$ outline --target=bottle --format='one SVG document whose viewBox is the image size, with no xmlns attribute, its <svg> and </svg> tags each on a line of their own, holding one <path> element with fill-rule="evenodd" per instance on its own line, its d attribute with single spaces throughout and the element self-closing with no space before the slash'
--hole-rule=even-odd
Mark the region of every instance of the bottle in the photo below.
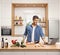
<svg viewBox="0 0 60 55">
<path fill-rule="evenodd" d="M 1 43 L 1 48 L 4 48 L 4 38 L 2 38 Z"/>
<path fill-rule="evenodd" d="M 19 18 L 20 17 L 16 16 L 16 20 L 19 20 Z"/>
<path fill-rule="evenodd" d="M 5 42 L 5 46 L 4 44 L 5 48 L 8 48 L 8 41 L 6 37 Z"/>
<path fill-rule="evenodd" d="M 45 22 L 45 17 L 43 17 L 43 22 Z"/>
</svg>

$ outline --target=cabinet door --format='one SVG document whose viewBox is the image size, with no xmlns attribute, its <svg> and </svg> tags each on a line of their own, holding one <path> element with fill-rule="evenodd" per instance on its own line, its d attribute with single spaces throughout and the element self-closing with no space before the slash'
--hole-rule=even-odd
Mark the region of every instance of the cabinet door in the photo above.
<svg viewBox="0 0 60 55">
<path fill-rule="evenodd" d="M 25 55 L 47 55 L 47 52 L 41 52 L 43 51 L 39 52 L 41 51 L 35 52 L 37 51 L 33 52 L 35 51 L 31 52 L 25 52 Z"/>
<path fill-rule="evenodd" d="M 59 21 L 57 20 L 49 20 L 49 38 L 60 38 L 58 37 L 59 35 L 59 29 L 58 31 L 59 27 Z"/>
<path fill-rule="evenodd" d="M 24 55 L 24 52 L 18 52 L 20 51 L 16 52 L 18 51 L 14 52 L 0 52 L 0 55 Z"/>
<path fill-rule="evenodd" d="M 48 54 L 46 55 L 60 55 L 60 52 L 48 52 Z"/>
<path fill-rule="evenodd" d="M 0 52 L 0 55 L 3 55 L 3 52 Z"/>
</svg>

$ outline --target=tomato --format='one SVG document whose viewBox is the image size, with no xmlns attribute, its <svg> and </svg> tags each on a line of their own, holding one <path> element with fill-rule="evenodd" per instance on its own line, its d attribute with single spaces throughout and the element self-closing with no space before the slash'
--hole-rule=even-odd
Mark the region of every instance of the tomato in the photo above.
<svg viewBox="0 0 60 55">
<path fill-rule="evenodd" d="M 11 40 L 12 44 L 16 44 L 16 40 L 12 40 L 12 42 Z"/>
</svg>

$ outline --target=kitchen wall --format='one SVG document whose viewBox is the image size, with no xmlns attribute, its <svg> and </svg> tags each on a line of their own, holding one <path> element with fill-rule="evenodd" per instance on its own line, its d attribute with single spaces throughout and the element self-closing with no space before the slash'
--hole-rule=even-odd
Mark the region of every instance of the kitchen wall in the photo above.
<svg viewBox="0 0 60 55">
<path fill-rule="evenodd" d="M 1 17 L 2 19 L 1 19 L 1 26 L 8 26 L 8 27 L 11 27 L 11 5 L 12 3 L 48 3 L 48 18 L 50 21 L 58 20 L 59 19 L 59 14 L 58 13 L 59 13 L 59 0 L 33 0 L 33 1 L 32 0 L 0 0 L 1 2 L 0 4 L 2 5 L 0 7 L 1 7 Z M 53 30 L 52 29 L 55 29 L 55 27 L 52 27 L 52 25 L 49 26 L 52 27 L 52 29 L 51 28 L 49 28 L 49 33 L 52 34 L 52 32 L 55 32 L 54 34 L 56 34 L 56 32 Z M 53 35 L 49 35 L 49 37 Z M 58 29 L 56 29 L 58 31 Z M 52 22 L 53 23 L 53 22 Z M 49 23 L 50 24 L 50 23 Z M 57 33 L 58 34 L 58 33 Z M 54 35 L 55 36 L 55 35 Z M 58 35 L 57 36 L 58 36 Z"/>
<path fill-rule="evenodd" d="M 59 1 L 59 42 L 60 40 L 60 0 Z"/>
<path fill-rule="evenodd" d="M 51 21 L 56 20 L 58 20 L 59 19 L 59 39 L 60 37 L 60 19 L 59 18 L 60 18 L 59 14 L 60 14 L 59 8 L 60 10 L 59 4 L 60 6 L 60 1 L 58 0 L 0 0 L 0 27 L 3 26 L 7 26 L 11 27 L 11 3 L 48 3 L 48 17 L 50 21 L 53 20 Z M 38 55 L 36 54 L 41 55 L 39 54 L 46 55 L 60 55 L 60 53 L 58 52 L 0 52 L 1 55 L 10 55 L 8 54 L 13 55 L 17 55 L 15 54 L 21 55 L 19 54 L 24 55 L 29 55 L 27 54 Z M 18 40 L 19 38 L 19 40 L 23 38 L 19 37 L 18 38 L 16 37 L 6 36 L 3 37 L 6 38 L 7 37 L 9 39 L 7 40 L 16 39 L 17 38 Z M 0 36 L 0 40 L 1 42 L 1 38 Z M 53 27 L 51 28 L 56 28 L 54 27 Z M 0 32 L 1 34 L 1 30 Z M 53 30 L 52 32 L 54 32 Z M 56 34 L 56 33 L 55 32 L 55 34 Z M 9 42 L 10 42 L 11 41 L 9 41 Z"/>
<path fill-rule="evenodd" d="M 7 26 L 11 26 L 11 21 L 10 23 L 11 19 L 11 3 L 48 3 L 48 7 L 49 5 L 48 10 L 48 16 L 49 20 L 53 19 L 51 20 L 57 20 L 59 16 L 58 13 L 59 12 L 58 9 L 58 0 L 32 0 L 34 1 L 30 0 L 26 1 L 28 0 L 2 0 L 1 4 L 2 6 L 2 16 L 1 25 L 4 26 L 2 25 Z M 4 21 L 4 19 L 5 19 L 5 20 Z"/>
<path fill-rule="evenodd" d="M 1 35 L 1 0 L 0 1 L 0 37 Z"/>
<path fill-rule="evenodd" d="M 2 17 L 1 22 L 1 26 L 10 26 L 11 28 L 11 0 L 1 0 L 1 12 L 2 10 L 1 15 L 1 19 Z"/>
<path fill-rule="evenodd" d="M 24 31 L 27 24 L 30 23 L 31 25 L 32 21 L 32 17 L 35 15 L 38 15 L 42 22 L 43 18 L 44 16 L 45 18 L 45 8 L 15 8 L 15 17 L 18 16 L 16 17 L 20 17 L 21 16 L 23 20 L 23 26 L 22 27 L 20 26 L 15 26 L 15 33 L 18 34 L 24 34 Z M 45 35 L 45 28 L 43 28 L 43 31 Z M 22 30 L 20 29 L 23 28 Z M 15 18 L 15 19 L 16 19 L 17 18 Z"/>
<path fill-rule="evenodd" d="M 0 0 L 1 2 L 0 4 L 1 4 L 0 8 L 1 8 L 1 17 L 2 19 L 0 21 L 1 21 L 1 26 L 8 26 L 8 27 L 11 27 L 11 3 L 24 3 L 25 2 L 25 3 L 48 3 L 48 18 L 50 21 L 58 20 L 59 19 L 59 16 L 58 13 L 59 13 L 58 7 L 59 8 L 59 0 L 33 0 L 33 1 L 32 0 L 29 0 L 27 1 L 27 0 L 24 0 L 24 1 L 23 0 Z M 52 32 L 55 32 L 54 34 L 56 34 L 56 32 L 54 30 L 51 30 L 51 28 L 50 28 L 50 31 L 49 32 L 52 33 Z M 52 27 L 52 29 L 55 29 L 55 27 L 52 27 L 52 25 L 49 26 Z M 51 35 L 49 35 L 50 37 Z M 53 22 L 52 22 L 53 23 Z M 49 24 L 50 24 L 50 23 Z M 58 30 L 57 31 L 58 31 Z M 57 36 L 58 36 L 58 35 Z"/>
</svg>

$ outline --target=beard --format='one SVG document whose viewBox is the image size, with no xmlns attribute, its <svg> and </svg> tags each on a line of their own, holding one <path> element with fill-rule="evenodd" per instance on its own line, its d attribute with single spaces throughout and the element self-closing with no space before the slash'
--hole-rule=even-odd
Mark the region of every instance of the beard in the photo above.
<svg viewBox="0 0 60 55">
<path fill-rule="evenodd" d="M 32 23 L 32 25 L 36 26 L 38 24 L 36 23 Z"/>
</svg>

